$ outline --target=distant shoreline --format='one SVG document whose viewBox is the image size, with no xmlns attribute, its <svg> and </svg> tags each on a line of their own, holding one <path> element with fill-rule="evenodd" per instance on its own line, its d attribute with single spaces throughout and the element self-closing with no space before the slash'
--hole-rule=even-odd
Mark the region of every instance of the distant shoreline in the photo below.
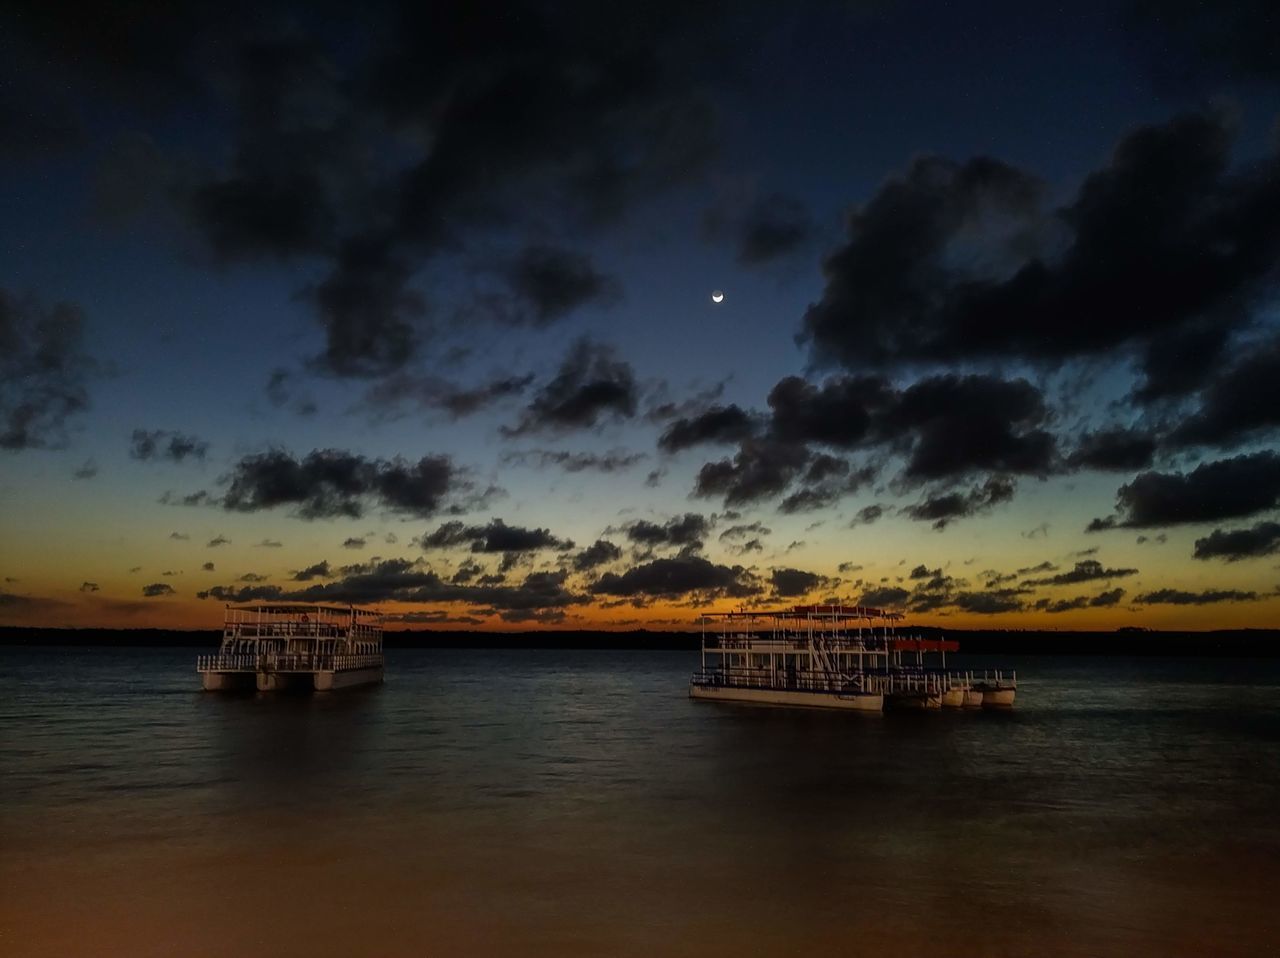
<svg viewBox="0 0 1280 958">
<path fill-rule="evenodd" d="M 926 634 L 944 634 L 959 641 L 963 653 L 1021 655 L 1125 655 L 1257 657 L 1280 657 L 1280 629 L 1253 629 L 1194 632 L 1170 632 L 1124 629 L 1108 632 L 964 630 L 917 627 L 911 631 Z M 510 632 L 401 630 L 386 632 L 385 644 L 389 651 L 401 648 L 482 649 L 646 650 L 665 651 L 697 650 L 700 633 L 638 630 L 617 632 L 579 630 Z M 95 629 L 64 629 L 0 627 L 0 647 L 217 647 L 221 630 Z"/>
</svg>

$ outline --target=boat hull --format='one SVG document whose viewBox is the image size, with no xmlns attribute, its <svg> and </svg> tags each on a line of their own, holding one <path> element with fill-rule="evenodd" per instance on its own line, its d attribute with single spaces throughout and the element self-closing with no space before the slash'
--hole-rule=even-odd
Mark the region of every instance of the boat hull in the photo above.
<svg viewBox="0 0 1280 958">
<path fill-rule="evenodd" d="M 843 693 L 781 690 L 771 689 L 692 685 L 690 689 L 690 697 L 699 700 L 775 706 L 832 709 L 865 712 L 881 712 L 884 706 L 884 696 L 876 693 Z"/>
<path fill-rule="evenodd" d="M 1006 709 L 1014 707 L 1016 689 L 999 689 L 991 690 L 987 689 L 982 692 L 983 697 L 982 704 L 983 708 Z"/>
<path fill-rule="evenodd" d="M 970 689 L 964 692 L 963 708 L 981 708 L 983 704 L 984 696 L 983 691 Z"/>
<path fill-rule="evenodd" d="M 963 707 L 966 693 L 964 689 L 956 688 L 945 690 L 942 696 L 941 703 L 943 707 L 954 708 L 959 708 Z"/>
<path fill-rule="evenodd" d="M 888 696 L 888 705 L 894 709 L 907 710 L 917 710 L 938 709 L 942 707 L 943 701 L 943 694 L 932 694 L 909 692 L 905 693 L 895 693 Z"/>
</svg>

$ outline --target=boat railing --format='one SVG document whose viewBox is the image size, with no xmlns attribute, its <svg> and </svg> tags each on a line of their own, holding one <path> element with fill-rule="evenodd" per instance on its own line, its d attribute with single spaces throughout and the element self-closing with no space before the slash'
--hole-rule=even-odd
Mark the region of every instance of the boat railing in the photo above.
<svg viewBox="0 0 1280 958">
<path fill-rule="evenodd" d="M 220 653 L 218 654 L 197 656 L 197 672 L 224 671 L 257 671 L 258 656 L 250 654 L 232 654 Z"/>
<path fill-rule="evenodd" d="M 738 667 L 726 669 L 712 667 L 698 670 L 692 676 L 692 684 L 701 687 L 755 688 L 776 690 L 824 692 L 837 694 L 851 692 L 883 693 L 887 687 L 887 678 L 884 673 L 867 671 L 841 672 L 829 672 L 817 670 L 772 670 L 765 668 Z"/>
<path fill-rule="evenodd" d="M 934 672 L 892 670 L 888 674 L 890 692 L 900 694 L 913 694 L 940 695 L 947 687 L 944 674 Z"/>
<path fill-rule="evenodd" d="M 379 667 L 385 663 L 382 654 L 332 654 L 286 653 L 238 654 L 220 653 L 198 657 L 197 668 L 198 672 L 260 671 L 292 672 L 339 671 Z"/>
</svg>

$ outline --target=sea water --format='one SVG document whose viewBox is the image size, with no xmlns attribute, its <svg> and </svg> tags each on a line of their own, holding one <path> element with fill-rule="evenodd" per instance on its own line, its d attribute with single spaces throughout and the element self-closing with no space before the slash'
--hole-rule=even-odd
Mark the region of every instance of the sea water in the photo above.
<svg viewBox="0 0 1280 958">
<path fill-rule="evenodd" d="M 392 650 L 384 686 L 314 696 L 201 693 L 192 649 L 10 649 L 0 650 L 0 952 L 6 956 L 503 955 L 918 955 L 1265 955 L 1280 949 L 1280 661 L 1028 657 L 973 665 L 1017 665 L 1020 685 L 1016 710 L 868 715 L 691 702 L 686 687 L 698 653 Z"/>
</svg>

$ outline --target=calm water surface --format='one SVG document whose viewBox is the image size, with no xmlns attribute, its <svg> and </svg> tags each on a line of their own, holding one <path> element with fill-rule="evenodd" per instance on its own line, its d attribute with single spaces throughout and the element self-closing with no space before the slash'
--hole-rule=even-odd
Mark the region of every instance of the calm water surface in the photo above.
<svg viewBox="0 0 1280 958">
<path fill-rule="evenodd" d="M 696 653 L 405 651 L 391 653 L 385 686 L 321 696 L 227 696 L 199 693 L 193 650 L 0 650 L 0 954 L 25 955 L 719 955 L 827 952 L 860 955 L 1262 955 L 1280 952 L 1280 662 L 1029 658 L 1019 665 L 1019 708 L 1012 713 L 838 714 L 693 703 L 685 695 Z"/>
</svg>

